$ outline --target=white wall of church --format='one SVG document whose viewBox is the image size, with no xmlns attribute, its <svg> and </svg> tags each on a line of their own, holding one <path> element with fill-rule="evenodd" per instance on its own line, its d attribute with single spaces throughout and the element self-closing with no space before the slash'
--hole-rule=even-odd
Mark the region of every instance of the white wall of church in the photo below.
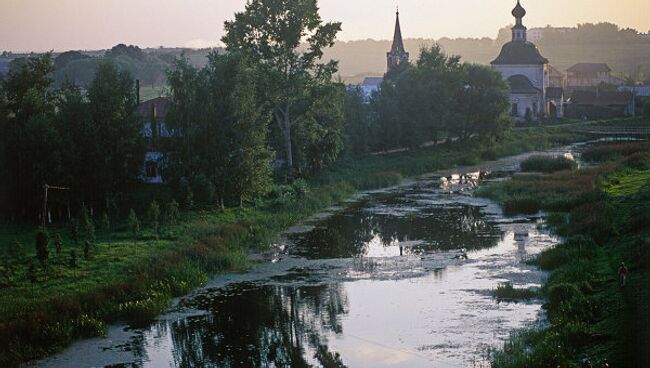
<svg viewBox="0 0 650 368">
<path fill-rule="evenodd" d="M 543 91 L 544 91 L 549 84 L 549 77 L 547 67 L 547 65 L 494 65 L 495 69 L 501 73 L 505 81 L 510 77 L 516 75 L 524 75 L 530 80 L 535 87 Z"/>
<path fill-rule="evenodd" d="M 545 105 L 544 107 L 543 102 L 539 95 L 513 94 L 511 94 L 510 98 L 511 106 L 510 111 L 512 116 L 513 111 L 513 107 L 516 103 L 517 111 L 515 116 L 518 120 L 522 120 L 525 116 L 527 110 L 529 109 L 533 115 L 531 117 L 535 118 L 535 116 L 540 114 L 544 112 Z"/>
</svg>

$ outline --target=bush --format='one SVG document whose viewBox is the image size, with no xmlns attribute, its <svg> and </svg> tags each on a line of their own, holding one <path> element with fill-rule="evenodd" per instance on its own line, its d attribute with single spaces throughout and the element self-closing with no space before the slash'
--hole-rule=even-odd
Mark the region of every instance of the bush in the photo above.
<svg viewBox="0 0 650 368">
<path fill-rule="evenodd" d="M 570 322 L 583 322 L 588 321 L 591 317 L 591 309 L 589 301 L 584 294 L 575 284 L 569 283 L 558 283 L 550 288 L 548 292 L 548 299 L 547 308 L 548 316 L 555 326 Z"/>
<path fill-rule="evenodd" d="M 87 240 L 94 241 L 96 240 L 95 231 L 95 226 L 90 216 L 89 212 L 85 206 L 82 206 L 81 212 L 85 239 Z"/>
<path fill-rule="evenodd" d="M 148 220 L 152 229 L 156 235 L 159 233 L 160 208 L 157 202 L 158 201 L 153 200 L 147 212 L 147 214 Z"/>
<path fill-rule="evenodd" d="M 569 263 L 586 259 L 592 259 L 596 257 L 598 246 L 592 239 L 580 235 L 578 236 L 574 236 L 562 243 L 542 252 L 538 257 L 537 262 L 540 268 L 544 270 L 554 270 Z"/>
<path fill-rule="evenodd" d="M 165 213 L 166 217 L 166 221 L 168 225 L 175 225 L 178 223 L 180 216 L 179 208 L 179 204 L 174 200 L 172 200 L 172 201 L 168 203 L 166 209 Z"/>
<path fill-rule="evenodd" d="M 58 233 L 56 233 L 54 237 L 54 242 L 57 255 L 60 255 L 63 249 L 63 245 L 64 245 L 61 235 Z"/>
<path fill-rule="evenodd" d="M 42 229 L 37 232 L 36 247 L 36 254 L 40 264 L 43 269 L 45 269 L 47 260 L 49 256 L 49 251 L 48 247 L 49 243 L 49 239 L 48 235 L 45 230 Z"/>
<path fill-rule="evenodd" d="M 215 187 L 213 183 L 203 174 L 198 174 L 193 178 L 191 187 L 194 198 L 195 201 L 200 204 L 210 204 L 214 202 L 215 194 Z"/>
<path fill-rule="evenodd" d="M 573 170 L 578 166 L 574 160 L 561 156 L 531 156 L 520 164 L 521 170 L 525 172 L 537 172 L 550 173 L 565 170 Z"/>
<path fill-rule="evenodd" d="M 533 288 L 521 289 L 517 289 L 509 282 L 505 282 L 507 283 L 500 284 L 495 291 L 495 295 L 497 299 L 504 300 L 529 299 L 539 297 L 539 291 Z"/>
<path fill-rule="evenodd" d="M 127 222 L 128 222 L 128 227 L 132 237 L 134 244 L 136 244 L 139 236 L 140 230 L 140 222 L 138 218 L 134 209 L 130 209 L 130 210 Z"/>
</svg>

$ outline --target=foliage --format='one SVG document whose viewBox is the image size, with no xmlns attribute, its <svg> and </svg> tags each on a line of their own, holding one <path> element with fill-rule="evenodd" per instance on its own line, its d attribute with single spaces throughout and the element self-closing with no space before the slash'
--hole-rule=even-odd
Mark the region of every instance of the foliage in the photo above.
<svg viewBox="0 0 650 368">
<path fill-rule="evenodd" d="M 298 140 L 293 130 L 308 124 L 323 130 L 318 138 L 330 139 L 332 134 L 341 134 L 340 130 L 332 130 L 332 125 L 322 124 L 339 119 L 335 104 L 333 112 L 330 100 L 322 99 L 322 92 L 328 93 L 333 87 L 331 80 L 337 69 L 337 62 L 320 63 L 324 50 L 334 45 L 335 37 L 341 27 L 341 23 L 322 23 L 316 0 L 254 0 L 247 3 L 244 12 L 235 13 L 235 20 L 225 22 L 226 35 L 221 40 L 226 44 L 228 52 L 240 51 L 250 55 L 259 67 L 260 89 L 261 96 L 271 107 L 271 113 L 277 124 L 278 140 L 273 147 L 277 149 L 283 148 L 288 178 L 292 181 L 294 174 L 294 145 L 301 145 L 305 149 L 306 143 Z M 340 150 L 336 145 L 328 146 L 335 157 Z M 298 166 L 298 170 L 306 168 Z M 300 42 L 307 42 L 304 46 Z"/>
<path fill-rule="evenodd" d="M 64 244 L 60 233 L 55 233 L 54 240 L 55 248 L 57 255 L 60 255 L 62 252 Z"/>
<path fill-rule="evenodd" d="M 95 226 L 93 221 L 90 216 L 88 209 L 84 206 L 82 206 L 81 213 L 83 225 L 84 238 L 87 240 L 93 241 L 96 239 L 95 232 Z"/>
<path fill-rule="evenodd" d="M 156 235 L 157 234 L 159 233 L 160 221 L 160 208 L 157 202 L 157 201 L 153 200 L 147 212 L 147 216 L 148 218 L 149 224 Z"/>
<path fill-rule="evenodd" d="M 166 224 L 174 226 L 178 223 L 180 216 L 179 208 L 179 204 L 174 200 L 173 200 L 167 204 L 165 212 Z"/>
<path fill-rule="evenodd" d="M 135 211 L 131 208 L 129 213 L 128 220 L 128 228 L 134 244 L 136 244 L 139 236 L 140 230 L 140 222 L 137 216 Z"/>
<path fill-rule="evenodd" d="M 49 239 L 48 235 L 45 230 L 41 230 L 37 233 L 36 244 L 36 255 L 39 262 L 41 266 L 41 268 L 45 269 L 47 264 L 47 260 L 49 256 Z"/>
<path fill-rule="evenodd" d="M 539 290 L 532 288 L 523 289 L 519 288 L 515 288 L 510 282 L 505 282 L 507 283 L 499 284 L 494 293 L 498 300 L 509 300 L 528 299 L 535 298 L 539 296 Z"/>
<path fill-rule="evenodd" d="M 446 56 L 438 44 L 431 47 L 421 49 L 418 61 L 393 78 L 385 80 L 378 94 L 373 97 L 372 103 L 375 129 L 370 130 L 378 136 L 373 139 L 376 149 L 403 147 L 416 148 L 428 142 L 437 142 L 444 136 L 466 140 L 475 135 L 491 144 L 504 137 L 505 132 L 510 128 L 510 123 L 504 116 L 508 103 L 508 89 L 500 74 L 486 67 L 473 64 L 461 64 L 458 56 Z"/>
<path fill-rule="evenodd" d="M 524 160 L 520 165 L 522 172 L 535 172 L 550 173 L 565 170 L 572 170 L 577 167 L 577 163 L 572 159 L 562 156 L 532 156 Z"/>
</svg>

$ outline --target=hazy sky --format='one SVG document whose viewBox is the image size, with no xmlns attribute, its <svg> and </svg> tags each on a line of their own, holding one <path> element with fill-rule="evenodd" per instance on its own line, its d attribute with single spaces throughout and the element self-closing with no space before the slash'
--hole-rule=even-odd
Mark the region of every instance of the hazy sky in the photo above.
<svg viewBox="0 0 650 368">
<path fill-rule="evenodd" d="M 223 21 L 232 18 L 234 12 L 243 9 L 246 0 L 0 0 L 0 50 L 29 51 L 108 48 L 118 43 L 136 44 L 142 47 L 171 46 L 186 46 L 193 47 L 215 45 L 223 34 Z M 400 7 L 403 35 L 408 38 L 473 37 L 495 37 L 499 28 L 514 21 L 510 13 L 516 0 L 320 0 L 321 14 L 325 20 L 337 20 L 343 22 L 343 30 L 339 35 L 340 40 L 373 39 L 388 39 L 392 37 L 395 5 Z M 586 22 L 609 21 L 625 27 L 633 27 L 643 32 L 650 31 L 650 0 L 521 0 L 528 13 L 524 23 L 529 27 L 550 25 L 569 26 Z"/>
</svg>

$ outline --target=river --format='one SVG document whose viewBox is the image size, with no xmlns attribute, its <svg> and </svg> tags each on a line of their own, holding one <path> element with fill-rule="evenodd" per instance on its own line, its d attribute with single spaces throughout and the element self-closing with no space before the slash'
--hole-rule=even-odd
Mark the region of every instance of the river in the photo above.
<svg viewBox="0 0 650 368">
<path fill-rule="evenodd" d="M 474 166 L 440 172 L 410 180 L 398 187 L 367 193 L 352 201 L 313 217 L 304 223 L 288 230 L 283 241 L 258 258 L 264 260 L 245 273 L 216 276 L 204 287 L 185 297 L 177 299 L 171 311 L 144 328 L 121 325 L 109 326 L 108 337 L 78 341 L 61 353 L 33 364 L 40 367 L 344 367 L 486 367 L 489 349 L 498 349 L 514 329 L 543 322 L 542 300 L 506 302 L 496 300 L 492 291 L 501 283 L 510 282 L 517 287 L 540 287 L 546 274 L 523 262 L 558 241 L 542 225 L 542 216 L 505 216 L 495 202 L 471 196 L 478 182 L 507 179 L 528 154 Z M 574 149 L 566 147 L 549 153 L 564 153 Z"/>
</svg>

